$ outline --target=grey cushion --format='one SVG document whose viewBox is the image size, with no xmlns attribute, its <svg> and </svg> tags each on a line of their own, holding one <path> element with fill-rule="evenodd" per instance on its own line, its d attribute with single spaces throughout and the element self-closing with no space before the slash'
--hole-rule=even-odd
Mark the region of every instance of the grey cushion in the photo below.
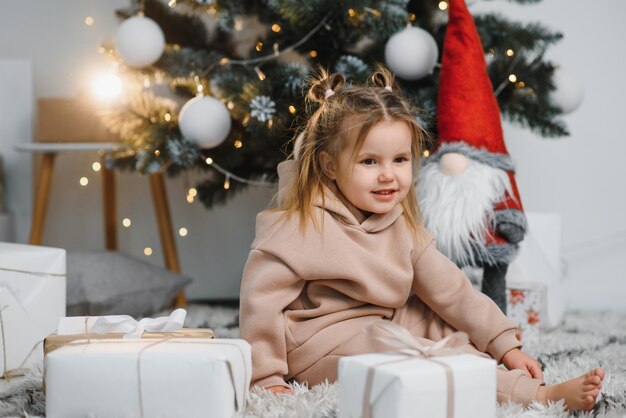
<svg viewBox="0 0 626 418">
<path fill-rule="evenodd" d="M 191 282 L 189 278 L 135 258 L 118 252 L 106 251 L 90 251 L 86 252 L 67 252 L 67 316 L 127 314 L 136 317 L 148 316 L 170 305 L 173 298 L 183 287 Z"/>
</svg>

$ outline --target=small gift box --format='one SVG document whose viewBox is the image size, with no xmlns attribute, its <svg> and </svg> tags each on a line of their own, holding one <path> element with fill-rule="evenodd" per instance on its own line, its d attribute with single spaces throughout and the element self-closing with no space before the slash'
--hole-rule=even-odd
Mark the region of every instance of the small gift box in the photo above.
<svg viewBox="0 0 626 418">
<path fill-rule="evenodd" d="M 561 215 L 553 213 L 526 212 L 528 227 L 524 240 L 520 243 L 518 255 L 510 264 L 507 271 L 507 281 L 516 284 L 523 283 L 531 285 L 541 284 L 545 285 L 545 303 L 541 310 L 541 329 L 552 329 L 561 323 L 567 307 L 567 293 L 565 289 L 565 273 L 562 266 L 561 245 Z"/>
<path fill-rule="evenodd" d="M 239 339 L 214 339 L 211 330 L 193 329 L 176 329 L 161 318 L 161 325 L 156 327 L 144 320 L 133 323 L 128 317 L 115 316 L 111 317 L 85 317 L 68 318 L 68 322 L 59 324 L 60 333 L 87 327 L 89 334 L 53 335 L 46 339 L 46 352 L 44 374 L 46 393 L 46 418 L 67 418 L 92 416 L 103 417 L 232 417 L 243 413 L 251 376 L 251 355 L 249 343 Z M 177 310 L 168 319 L 176 323 L 175 317 L 185 310 Z M 141 334 L 141 329 L 154 331 Z M 112 329 L 112 334 L 101 334 Z"/>
<path fill-rule="evenodd" d="M 60 318 L 65 316 L 66 296 L 66 253 L 63 249 L 7 243 L 0 243 L 0 328 L 0 349 L 3 355 L 0 356 L 0 369 L 3 375 L 19 374 L 20 370 L 41 362 L 43 358 L 40 344 L 46 336 L 56 329 Z"/>
<path fill-rule="evenodd" d="M 399 352 L 390 352 L 341 357 L 338 367 L 339 397 L 339 418 L 401 418 L 408 417 L 449 418 L 474 418 L 478 415 L 482 418 L 494 418 L 496 409 L 496 361 L 469 354 L 457 354 L 461 349 L 446 349 L 447 338 L 432 346 L 424 347 L 402 327 L 405 338 L 405 349 Z M 390 323 L 383 325 L 388 328 L 402 328 Z"/>
<path fill-rule="evenodd" d="M 507 284 L 507 316 L 512 320 L 518 324 L 518 337 L 524 344 L 534 342 L 538 339 L 540 329 L 543 325 L 546 302 L 546 285 L 542 283 L 532 282 L 526 282 L 520 283 L 512 282 Z"/>
</svg>

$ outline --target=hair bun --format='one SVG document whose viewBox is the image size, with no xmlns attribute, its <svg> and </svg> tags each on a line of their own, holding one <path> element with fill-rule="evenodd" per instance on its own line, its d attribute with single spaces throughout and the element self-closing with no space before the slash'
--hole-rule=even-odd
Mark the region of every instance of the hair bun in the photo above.
<svg viewBox="0 0 626 418">
<path fill-rule="evenodd" d="M 397 91 L 397 86 L 393 74 L 387 69 L 380 64 L 376 69 L 376 70 L 371 76 L 371 81 L 373 85 L 378 87 L 385 88 L 390 87 L 393 91 Z"/>
<path fill-rule="evenodd" d="M 311 86 L 308 93 L 308 97 L 315 102 L 322 103 L 330 96 L 326 94 L 329 89 L 330 90 L 335 93 L 342 88 L 345 83 L 345 77 L 339 73 L 335 73 L 329 74 L 327 70 L 320 68 L 318 76 L 312 79 Z"/>
</svg>

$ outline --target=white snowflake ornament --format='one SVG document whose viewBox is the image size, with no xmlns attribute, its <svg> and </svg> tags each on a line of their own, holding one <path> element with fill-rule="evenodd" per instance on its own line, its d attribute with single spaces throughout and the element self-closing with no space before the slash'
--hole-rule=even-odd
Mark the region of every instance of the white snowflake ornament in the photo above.
<svg viewBox="0 0 626 418">
<path fill-rule="evenodd" d="M 276 112 L 276 105 L 274 101 L 272 101 L 270 97 L 266 96 L 257 96 L 252 99 L 250 103 L 251 117 L 255 118 L 261 122 L 266 122 L 271 119 Z"/>
</svg>

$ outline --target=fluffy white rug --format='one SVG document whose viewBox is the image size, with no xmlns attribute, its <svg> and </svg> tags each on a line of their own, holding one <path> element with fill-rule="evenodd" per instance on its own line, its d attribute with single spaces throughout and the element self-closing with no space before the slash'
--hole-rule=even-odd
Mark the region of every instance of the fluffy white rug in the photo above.
<svg viewBox="0 0 626 418">
<path fill-rule="evenodd" d="M 626 315 L 612 312 L 570 312 L 566 316 L 563 324 L 557 329 L 540 335 L 536 342 L 525 347 L 525 351 L 538 358 L 544 367 L 545 380 L 549 384 L 575 377 L 595 367 L 603 367 L 607 372 L 601 396 L 595 408 L 591 412 L 572 414 L 578 417 L 626 418 Z M 337 416 L 337 384 L 322 384 L 309 388 L 293 383 L 294 395 L 276 395 L 257 388 L 251 391 L 246 412 L 246 418 L 264 417 L 269 418 L 317 418 Z M 45 412 L 44 399 L 41 392 L 41 370 L 35 370 L 29 376 L 9 381 L 0 381 L 0 417 L 43 417 Z M 188 310 L 187 327 L 212 327 L 219 339 L 237 337 L 237 310 L 232 308 L 192 305 Z M 515 404 L 498 405 L 497 418 L 563 418 L 571 416 L 564 409 L 561 402 L 546 407 L 535 403 L 526 410 Z M 156 315 L 168 314 L 163 312 Z"/>
</svg>

